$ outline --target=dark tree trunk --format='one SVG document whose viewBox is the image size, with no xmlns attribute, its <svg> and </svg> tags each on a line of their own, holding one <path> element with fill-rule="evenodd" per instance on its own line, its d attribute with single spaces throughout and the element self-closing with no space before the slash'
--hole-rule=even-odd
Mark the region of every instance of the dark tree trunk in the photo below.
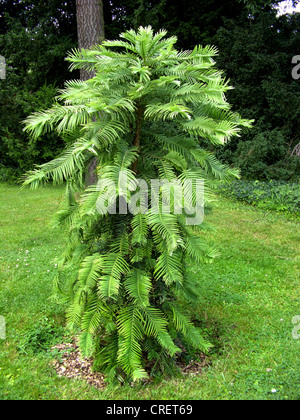
<svg viewBox="0 0 300 420">
<path fill-rule="evenodd" d="M 76 0 L 77 28 L 78 39 L 78 43 L 79 49 L 86 49 L 94 45 L 100 44 L 104 39 L 104 28 L 103 5 L 103 0 Z M 94 76 L 93 72 L 89 72 L 81 69 L 81 80 L 87 80 Z"/>
<path fill-rule="evenodd" d="M 100 44 L 104 39 L 104 28 L 103 5 L 103 0 L 76 0 L 77 29 L 78 37 L 78 45 L 79 49 L 86 49 L 94 45 Z M 89 166 L 86 177 L 86 184 L 91 185 L 97 182 L 96 170 L 97 164 L 97 158 L 93 158 Z M 87 80 L 95 76 L 94 72 L 90 72 L 82 69 L 80 71 L 80 76 L 81 80 Z"/>
</svg>

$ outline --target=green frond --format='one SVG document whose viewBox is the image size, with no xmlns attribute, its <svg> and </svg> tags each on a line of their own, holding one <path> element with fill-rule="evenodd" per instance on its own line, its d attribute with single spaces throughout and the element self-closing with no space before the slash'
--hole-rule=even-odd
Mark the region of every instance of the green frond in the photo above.
<svg viewBox="0 0 300 420">
<path fill-rule="evenodd" d="M 157 214 L 151 210 L 147 215 L 147 223 L 150 227 L 156 237 L 156 241 L 160 242 L 165 240 L 165 245 L 167 245 L 167 249 L 169 253 L 173 253 L 181 242 L 181 239 L 177 223 L 177 217 L 172 214 L 165 214 L 161 212 Z"/>
<path fill-rule="evenodd" d="M 135 45 L 132 43 L 120 40 L 106 40 L 102 42 L 102 45 L 105 47 L 110 47 L 108 48 L 115 47 L 123 48 L 132 52 L 136 54 L 138 53 Z M 121 34 L 120 37 L 122 36 Z"/>
<path fill-rule="evenodd" d="M 81 268 L 79 270 L 78 278 L 80 287 L 87 289 L 92 289 L 96 284 L 98 279 L 99 279 L 102 268 L 102 258 L 98 253 L 85 257 L 81 264 Z"/>
<path fill-rule="evenodd" d="M 37 166 L 36 170 L 26 172 L 24 179 L 23 186 L 29 185 L 33 188 L 37 188 L 40 184 L 47 182 L 51 179 L 57 184 L 62 183 L 67 180 L 71 182 L 77 178 L 79 183 L 83 175 L 85 164 L 89 157 L 89 155 L 79 154 L 75 154 L 74 150 L 76 146 L 72 145 L 67 149 L 57 158 L 47 163 Z"/>
<path fill-rule="evenodd" d="M 100 214 L 98 208 L 99 199 L 105 195 L 106 189 L 103 187 L 102 189 L 97 186 L 99 185 L 92 185 L 88 187 L 87 187 L 81 198 L 79 210 L 82 218 L 85 216 L 95 216 L 97 213 Z M 107 211 L 108 213 L 108 209 L 106 209 L 106 212 L 104 210 L 100 215 L 104 215 Z M 106 183 L 106 187 L 107 187 L 111 184 Z M 114 200 L 114 197 L 111 197 L 112 200 Z M 112 187 L 114 187 L 114 184 L 112 183 Z"/>
<path fill-rule="evenodd" d="M 151 306 L 145 306 L 140 308 L 140 309 L 143 314 L 145 319 L 144 330 L 146 335 L 148 336 L 157 337 L 158 333 L 166 330 L 168 323 L 163 312 L 158 309 Z"/>
<path fill-rule="evenodd" d="M 172 150 L 174 151 L 170 151 L 165 157 L 165 161 L 166 159 L 176 170 L 181 171 L 187 169 L 187 162 L 183 155 L 179 153 L 180 152 Z"/>
<path fill-rule="evenodd" d="M 116 121 L 103 119 L 98 121 L 93 121 L 87 125 L 84 129 L 85 133 L 84 134 L 79 141 L 75 144 L 74 153 L 81 153 L 87 150 L 97 155 L 98 151 L 101 151 L 118 142 L 126 132 L 126 128 L 123 123 Z"/>
<path fill-rule="evenodd" d="M 89 357 L 93 354 L 95 346 L 94 338 L 92 334 L 87 331 L 83 331 L 85 332 L 81 332 L 79 336 L 79 346 L 81 353 L 83 356 L 84 357 Z"/>
<path fill-rule="evenodd" d="M 185 214 L 190 215 L 194 214 L 196 210 L 204 216 L 205 206 L 209 203 L 216 201 L 216 197 L 214 193 L 208 177 L 207 171 L 198 166 L 190 166 L 190 168 L 182 171 L 178 178 L 183 185 L 184 195 L 184 204 L 183 209 Z M 202 219 L 201 223 L 204 221 Z"/>
<path fill-rule="evenodd" d="M 183 129 L 191 134 L 195 134 L 208 139 L 214 144 L 223 144 L 231 137 L 238 134 L 240 130 L 236 125 L 236 124 L 229 121 L 217 121 L 207 116 L 199 116 L 190 121 L 183 124 Z"/>
<path fill-rule="evenodd" d="M 146 272 L 140 269 L 134 268 L 129 273 L 126 277 L 124 284 L 126 290 L 129 295 L 134 301 L 136 303 L 143 306 L 149 306 L 149 294 L 152 287 L 151 279 Z"/>
<path fill-rule="evenodd" d="M 156 139 L 159 141 L 162 146 L 164 150 L 171 152 L 173 151 L 180 154 L 181 155 L 186 158 L 189 156 L 191 150 L 196 147 L 196 143 L 194 139 L 188 136 L 180 135 L 169 136 L 169 137 L 163 134 L 155 134 Z"/>
<path fill-rule="evenodd" d="M 181 253 L 169 253 L 166 249 L 158 258 L 154 270 L 154 274 L 156 279 L 162 278 L 165 283 L 169 286 L 174 283 L 179 283 L 179 284 L 183 282 Z"/>
<path fill-rule="evenodd" d="M 180 348 L 175 345 L 170 334 L 165 330 L 166 331 L 159 331 L 156 338 L 159 343 L 162 347 L 164 349 L 165 349 L 169 356 L 170 355 L 172 357 L 176 355 L 176 354 L 180 354 L 182 351 Z"/>
<path fill-rule="evenodd" d="M 94 69 L 98 62 L 98 60 L 95 55 L 90 52 L 89 50 L 83 49 L 79 49 L 73 48 L 68 54 L 66 58 L 66 61 L 72 62 L 71 63 L 69 67 L 71 72 L 72 71 L 76 69 L 83 69 L 89 71 L 95 70 Z"/>
<path fill-rule="evenodd" d="M 110 253 L 102 256 L 102 274 L 98 283 L 98 291 L 101 298 L 105 300 L 109 298 L 116 298 L 118 294 L 120 284 L 121 276 L 126 275 L 129 269 L 128 265 L 125 259 L 119 254 Z"/>
<path fill-rule="evenodd" d="M 168 160 L 164 158 L 158 158 L 156 163 L 155 161 L 155 166 L 158 168 L 159 178 L 165 180 L 171 181 L 175 179 L 176 177 L 173 167 L 172 163 Z"/>
<path fill-rule="evenodd" d="M 208 80 L 207 83 L 200 82 L 198 83 L 185 83 L 180 86 L 173 95 L 174 99 L 177 98 L 183 98 L 185 102 L 189 103 L 190 102 L 194 104 L 202 104 L 206 102 L 211 102 L 224 105 L 226 104 L 225 92 L 226 92 L 232 88 L 228 86 L 228 82 L 224 81 L 221 77 L 217 77 Z"/>
<path fill-rule="evenodd" d="M 145 215 L 141 213 L 137 213 L 132 219 L 131 223 L 132 229 L 132 233 L 131 244 L 133 245 L 137 244 L 144 245 L 147 243 L 148 227 L 146 215 Z"/>
<path fill-rule="evenodd" d="M 85 303 L 86 303 L 84 299 L 81 299 L 81 293 L 77 293 L 74 297 L 73 302 L 68 308 L 66 311 L 67 328 L 72 331 L 76 328 L 74 327 L 79 327 L 81 323 L 81 320 L 84 313 L 85 307 Z"/>
<path fill-rule="evenodd" d="M 219 162 L 213 154 L 201 148 L 198 148 L 190 151 L 193 157 L 200 166 L 206 170 L 208 176 L 212 176 L 214 179 L 227 180 L 231 179 L 235 177 L 239 177 L 239 171 L 236 169 L 230 167 Z"/>
<path fill-rule="evenodd" d="M 197 236 L 192 234 L 188 234 L 186 229 L 185 242 L 185 252 L 194 260 L 199 263 L 203 262 L 208 263 L 212 263 L 214 259 L 220 256 L 220 252 L 215 248 L 207 245 L 201 238 Z"/>
<path fill-rule="evenodd" d="M 135 380 L 147 378 L 148 376 L 142 365 L 142 351 L 140 343 L 143 337 L 142 333 L 143 329 L 141 323 L 141 315 L 139 309 L 134 306 L 123 308 L 118 315 L 117 322 L 117 326 L 120 338 L 119 341 L 118 362 L 125 372 Z"/>
<path fill-rule="evenodd" d="M 104 306 L 102 301 L 94 297 L 94 301 L 92 301 L 90 306 L 88 306 L 86 311 L 87 317 L 88 322 L 86 322 L 85 315 L 83 316 L 82 321 L 82 328 L 90 333 L 90 334 L 95 335 L 101 331 L 101 329 L 107 328 L 107 325 L 110 325 L 112 321 L 109 314 L 108 309 Z"/>
<path fill-rule="evenodd" d="M 197 45 L 199 46 L 195 46 L 192 52 L 191 57 L 192 58 L 200 57 L 203 58 L 205 57 L 212 58 L 218 55 L 218 48 L 212 45 L 205 45 L 207 46 Z"/>
<path fill-rule="evenodd" d="M 126 229 L 127 228 L 126 224 L 123 229 L 122 233 L 115 238 L 113 238 L 112 242 L 110 245 L 110 251 L 114 253 L 119 253 L 124 256 L 128 254 L 129 252 L 129 235 Z"/>
<path fill-rule="evenodd" d="M 70 226 L 76 217 L 78 213 L 79 204 L 76 202 L 71 203 L 67 202 L 59 209 L 54 217 L 53 222 L 54 226 L 61 226 L 65 227 L 66 226 Z"/>
<path fill-rule="evenodd" d="M 93 117 L 96 111 L 96 110 L 87 108 L 85 105 L 61 105 L 57 104 L 47 111 L 39 111 L 34 113 L 24 121 L 25 126 L 24 131 L 29 132 L 34 138 L 38 138 L 42 134 L 46 132 L 53 131 L 55 128 L 58 133 L 72 131 L 79 126 L 88 123 Z"/>
<path fill-rule="evenodd" d="M 133 263 L 137 263 L 143 261 L 145 258 L 145 249 L 143 247 L 139 247 L 137 248 L 133 248 L 131 255 L 131 257 L 130 261 Z"/>
<path fill-rule="evenodd" d="M 107 165 L 99 169 L 98 173 L 100 177 L 99 181 L 104 181 L 104 187 L 107 185 L 106 182 L 107 181 L 113 186 L 116 188 L 111 191 L 115 191 L 116 197 L 122 196 L 129 200 L 130 196 L 129 195 L 129 191 L 135 191 L 136 189 L 137 181 L 134 173 L 131 169 L 127 169 L 126 166 L 119 166 L 119 164 L 114 165 Z M 102 188 L 100 188 L 100 192 L 102 192 Z"/>
<path fill-rule="evenodd" d="M 197 291 L 197 287 L 191 279 L 191 282 L 189 278 L 187 275 L 184 279 L 183 283 L 176 283 L 176 288 L 175 290 L 176 296 L 184 297 L 185 301 L 190 302 L 198 302 L 199 300 L 199 294 Z"/>
<path fill-rule="evenodd" d="M 120 34 L 120 37 L 128 41 L 124 43 L 119 41 L 113 41 L 115 46 L 124 47 L 130 50 L 141 57 L 144 60 L 152 57 L 156 55 L 160 50 L 168 49 L 178 40 L 174 37 L 166 40 L 162 40 L 166 33 L 166 31 L 161 31 L 154 35 L 151 26 L 147 27 L 139 27 L 138 31 L 130 30 L 124 33 Z M 108 43 L 110 42 L 105 42 L 105 46 L 112 45 Z"/>
<path fill-rule="evenodd" d="M 191 120 L 192 110 L 182 103 L 173 101 L 175 102 L 165 103 L 167 104 L 158 103 L 150 104 L 146 106 L 145 114 L 145 118 L 154 121 L 159 121 L 172 120 L 179 116 L 186 120 Z"/>
<path fill-rule="evenodd" d="M 180 353 L 181 351 L 174 343 L 170 335 L 167 330 L 168 323 L 163 313 L 159 309 L 151 307 L 151 306 L 141 308 L 141 310 L 145 320 L 145 331 L 147 335 L 156 338 L 159 343 L 170 355 L 170 356 L 174 356 L 176 353 Z"/>
<path fill-rule="evenodd" d="M 193 347 L 202 351 L 207 352 L 213 345 L 206 340 L 205 340 L 197 328 L 193 324 L 187 316 L 182 314 L 178 309 L 172 306 L 172 312 L 173 318 L 172 320 L 177 330 L 181 332 L 184 336 L 188 343 L 190 343 Z"/>
<path fill-rule="evenodd" d="M 95 349 L 95 342 L 94 340 L 96 331 L 100 327 L 102 319 L 101 313 L 100 309 L 97 304 L 97 298 L 93 295 L 91 299 L 87 304 L 86 309 L 81 319 L 81 332 L 79 338 L 79 346 L 82 353 L 84 357 L 90 357 Z"/>
<path fill-rule="evenodd" d="M 120 166 L 121 170 L 129 168 L 137 158 L 138 156 L 138 151 L 136 147 L 129 147 L 124 144 L 120 143 L 118 146 L 118 150 L 115 156 L 114 160 L 116 165 Z"/>
</svg>

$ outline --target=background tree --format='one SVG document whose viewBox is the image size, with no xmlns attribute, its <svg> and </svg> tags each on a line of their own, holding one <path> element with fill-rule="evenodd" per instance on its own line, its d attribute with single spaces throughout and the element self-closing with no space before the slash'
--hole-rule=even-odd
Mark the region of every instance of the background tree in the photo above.
<svg viewBox="0 0 300 420">
<path fill-rule="evenodd" d="M 113 1 L 104 0 L 104 5 L 106 28 L 106 35 L 108 39 L 114 39 L 122 29 L 137 28 L 141 25 L 146 25 L 150 24 L 157 30 L 162 27 L 166 28 L 170 34 L 178 36 L 178 43 L 177 48 L 187 49 L 194 45 L 198 44 L 209 45 L 213 44 L 212 40 L 218 28 L 222 26 L 223 22 L 223 18 L 235 18 L 245 9 L 244 5 L 237 0 L 224 1 L 218 0 L 197 0 L 188 2 L 181 0 L 175 2 L 171 0 L 155 0 L 151 1 L 145 0 L 111 0 Z"/>
<path fill-rule="evenodd" d="M 23 132 L 21 121 L 30 113 L 36 110 L 45 108 L 52 104 L 58 88 L 63 87 L 64 81 L 70 78 L 70 73 L 65 58 L 68 51 L 77 45 L 75 5 L 73 1 L 52 0 L 48 2 L 41 2 L 37 0 L 30 1 L 1 1 L 0 6 L 0 55 L 5 57 L 7 66 L 6 79 L 0 81 L 0 179 L 9 179 L 17 177 L 37 163 L 43 163 L 54 157 L 64 146 L 64 141 L 56 135 L 45 134 L 38 142 L 32 141 L 27 134 Z M 72 77 L 77 77 L 75 72 Z"/>
<path fill-rule="evenodd" d="M 227 20 L 217 34 L 220 53 L 217 62 L 235 86 L 235 91 L 229 92 L 228 97 L 233 106 L 249 118 L 254 118 L 256 122 L 253 129 L 237 141 L 235 140 L 217 152 L 220 159 L 241 167 L 243 176 L 253 179 L 276 179 L 287 180 L 298 179 L 300 174 L 300 158 L 291 156 L 292 149 L 300 142 L 300 83 L 292 78 L 292 59 L 300 44 L 300 14 L 277 16 L 274 11 L 263 11 L 249 19 L 241 18 L 234 20 Z"/>
<path fill-rule="evenodd" d="M 86 49 L 94 45 L 100 44 L 104 39 L 105 35 L 103 9 L 103 0 L 76 0 L 77 31 L 78 39 L 78 45 L 79 49 Z M 94 75 L 82 69 L 80 71 L 80 76 L 81 80 L 87 80 Z"/>
<path fill-rule="evenodd" d="M 105 36 L 103 8 L 103 0 L 76 0 L 77 31 L 78 39 L 78 45 L 79 49 L 86 49 L 95 45 L 101 44 Z M 86 184 L 94 184 L 97 180 L 95 171 L 97 163 L 95 158 L 92 158 L 89 165 L 86 177 Z M 88 80 L 96 74 L 92 71 L 82 68 L 80 71 L 80 76 L 81 80 Z"/>
</svg>

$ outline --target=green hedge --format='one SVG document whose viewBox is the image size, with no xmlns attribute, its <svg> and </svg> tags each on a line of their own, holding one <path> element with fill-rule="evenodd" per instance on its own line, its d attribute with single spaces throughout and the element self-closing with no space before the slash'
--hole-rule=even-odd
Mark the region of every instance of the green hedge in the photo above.
<svg viewBox="0 0 300 420">
<path fill-rule="evenodd" d="M 220 195 L 247 203 L 265 209 L 285 213 L 296 218 L 300 217 L 300 183 L 290 183 L 282 181 L 277 181 L 273 180 L 264 182 L 265 181 L 257 181 L 237 180 L 230 183 L 222 183 L 219 188 Z"/>
</svg>

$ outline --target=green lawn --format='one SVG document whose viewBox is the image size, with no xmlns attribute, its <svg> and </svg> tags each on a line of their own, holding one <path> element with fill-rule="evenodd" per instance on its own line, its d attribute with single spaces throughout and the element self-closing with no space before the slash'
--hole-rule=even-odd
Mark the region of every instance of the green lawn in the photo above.
<svg viewBox="0 0 300 420">
<path fill-rule="evenodd" d="M 215 204 L 213 213 L 205 218 L 216 226 L 216 231 L 208 235 L 207 240 L 218 245 L 222 256 L 211 265 L 190 266 L 189 271 L 201 293 L 200 301 L 193 305 L 195 317 L 215 346 L 209 358 L 210 362 L 201 375 L 180 377 L 156 383 L 122 387 L 100 391 L 88 385 L 84 381 L 58 377 L 51 363 L 56 354 L 46 349 L 51 340 L 63 341 L 64 307 L 50 300 L 52 282 L 56 272 L 54 258 L 60 254 L 64 246 L 63 234 L 60 230 L 51 228 L 50 220 L 64 194 L 62 188 L 46 187 L 36 191 L 22 190 L 15 186 L 0 184 L 0 235 L 1 240 L 0 261 L 0 315 L 6 319 L 6 340 L 0 339 L 0 399 L 220 399 L 285 399 L 296 400 L 300 398 L 300 376 L 299 355 L 300 339 L 293 338 L 293 316 L 300 315 L 299 294 L 299 223 L 272 213 L 265 214 L 260 210 L 221 199 Z"/>
</svg>

